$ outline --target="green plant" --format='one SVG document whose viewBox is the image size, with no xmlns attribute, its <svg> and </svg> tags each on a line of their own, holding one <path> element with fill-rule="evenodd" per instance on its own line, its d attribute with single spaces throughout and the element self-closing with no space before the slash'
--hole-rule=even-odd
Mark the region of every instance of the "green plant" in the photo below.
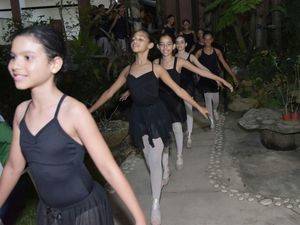
<svg viewBox="0 0 300 225">
<path fill-rule="evenodd" d="M 284 71 L 280 65 L 280 64 L 277 60 L 275 64 L 275 65 L 277 72 L 277 73 L 271 81 L 267 85 L 270 95 L 280 100 L 282 106 L 284 111 L 282 112 L 285 114 L 298 111 L 299 105 L 296 101 L 294 93 L 299 90 L 300 90 L 300 86 L 299 63 L 299 56 L 296 62 L 295 60 L 294 63 L 293 70 L 288 72 Z M 281 64 L 283 64 L 282 61 Z"/>
</svg>

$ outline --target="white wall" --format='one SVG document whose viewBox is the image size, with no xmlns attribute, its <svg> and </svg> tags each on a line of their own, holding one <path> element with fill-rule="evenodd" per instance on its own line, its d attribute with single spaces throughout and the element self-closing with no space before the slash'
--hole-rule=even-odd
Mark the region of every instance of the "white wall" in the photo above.
<svg viewBox="0 0 300 225">
<path fill-rule="evenodd" d="M 39 16 L 44 16 L 41 20 L 48 20 L 49 18 L 56 19 L 60 19 L 59 12 L 58 8 L 50 8 L 46 9 L 24 10 L 20 10 L 23 17 L 22 21 L 25 26 L 30 24 L 35 21 L 39 20 Z M 78 7 L 73 7 L 63 8 L 63 16 L 65 23 L 65 27 L 69 39 L 73 36 L 77 36 L 79 31 L 79 26 L 76 26 L 78 23 Z M 21 9 L 23 7 L 51 6 L 56 5 L 59 0 L 19 0 Z M 4 44 L 3 36 L 7 31 L 7 25 L 10 20 L 12 16 L 11 11 L 5 12 L 0 12 L 0 44 Z M 109 6 L 110 0 L 91 0 L 91 4 L 94 5 L 104 4 L 107 8 Z M 10 0 L 0 0 L 0 9 L 10 9 Z M 71 3 L 77 4 L 77 0 L 63 0 L 64 4 Z M 26 16 L 24 17 L 25 14 L 30 14 L 31 17 Z M 72 27 L 75 25 L 76 27 Z"/>
</svg>

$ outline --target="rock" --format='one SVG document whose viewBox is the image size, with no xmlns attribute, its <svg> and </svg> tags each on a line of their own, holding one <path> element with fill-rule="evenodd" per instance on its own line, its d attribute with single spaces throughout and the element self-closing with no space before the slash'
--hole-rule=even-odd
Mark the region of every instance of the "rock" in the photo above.
<svg viewBox="0 0 300 225">
<path fill-rule="evenodd" d="M 275 202 L 274 205 L 277 206 L 281 206 L 283 204 L 280 202 Z"/>
<path fill-rule="evenodd" d="M 292 204 L 288 204 L 286 207 L 286 208 L 291 209 L 293 208 L 293 205 Z"/>
<path fill-rule="evenodd" d="M 254 199 L 255 198 L 251 197 L 249 198 L 248 199 L 249 203 L 250 202 L 254 201 Z"/>
<path fill-rule="evenodd" d="M 112 120 L 114 121 L 109 121 L 104 127 L 99 124 L 98 125 L 99 128 L 105 140 L 110 148 L 113 148 L 119 145 L 121 145 L 120 144 L 128 134 L 129 126 L 128 122 L 123 121 L 119 120 Z"/>
<path fill-rule="evenodd" d="M 249 109 L 257 107 L 259 103 L 258 102 L 256 99 L 250 98 L 243 98 L 237 95 L 237 96 L 228 106 L 228 107 L 231 111 L 240 112 L 249 110 Z"/>
<path fill-rule="evenodd" d="M 268 205 L 272 204 L 273 200 L 272 202 L 272 199 L 264 199 L 260 201 L 260 205 L 261 204 L 265 206 L 269 206 Z"/>
<path fill-rule="evenodd" d="M 300 121 L 286 122 L 281 119 L 281 113 L 272 109 L 262 108 L 259 109 L 252 109 L 245 113 L 242 118 L 238 120 L 239 125 L 248 130 L 260 130 L 260 135 L 262 144 L 268 149 L 279 150 L 293 150 L 296 148 L 295 139 L 295 134 L 300 132 Z"/>
</svg>

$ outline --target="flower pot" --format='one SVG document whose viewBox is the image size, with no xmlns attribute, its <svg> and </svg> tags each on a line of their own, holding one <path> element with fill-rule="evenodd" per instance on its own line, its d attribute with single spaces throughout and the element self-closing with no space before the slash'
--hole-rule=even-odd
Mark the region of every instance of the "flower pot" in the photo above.
<svg viewBox="0 0 300 225">
<path fill-rule="evenodd" d="M 291 120 L 295 121 L 300 120 L 300 112 L 295 112 L 291 113 Z"/>
<path fill-rule="evenodd" d="M 293 120 L 292 119 L 291 113 L 286 113 L 288 114 L 283 114 L 282 116 L 282 120 L 289 121 Z"/>
</svg>

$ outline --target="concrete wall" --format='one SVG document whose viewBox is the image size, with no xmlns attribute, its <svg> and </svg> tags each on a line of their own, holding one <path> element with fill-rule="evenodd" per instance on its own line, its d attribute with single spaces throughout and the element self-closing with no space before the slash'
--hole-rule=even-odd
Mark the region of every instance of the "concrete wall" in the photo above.
<svg viewBox="0 0 300 225">
<path fill-rule="evenodd" d="M 45 9 L 25 10 L 21 10 L 21 14 L 24 15 L 22 19 L 25 26 L 30 24 L 35 21 L 40 20 L 49 20 L 49 18 L 56 19 L 60 19 L 59 12 L 58 8 L 49 8 Z M 63 13 L 63 17 L 65 22 L 65 26 L 68 38 L 72 38 L 72 36 L 77 36 L 79 31 L 79 27 L 77 26 L 78 22 L 78 7 L 74 7 L 64 8 Z M 52 6 L 56 5 L 59 0 L 19 0 L 21 8 L 27 7 L 48 6 Z M 4 44 L 5 42 L 3 39 L 3 37 L 7 31 L 7 26 L 11 18 L 11 11 L 4 12 L 0 11 L 0 44 Z M 94 5 L 104 4 L 108 8 L 110 0 L 91 0 L 91 4 Z M 10 9 L 10 0 L 0 0 L 0 9 Z M 64 0 L 64 3 L 67 4 L 67 2 L 77 4 L 77 0 Z"/>
</svg>

